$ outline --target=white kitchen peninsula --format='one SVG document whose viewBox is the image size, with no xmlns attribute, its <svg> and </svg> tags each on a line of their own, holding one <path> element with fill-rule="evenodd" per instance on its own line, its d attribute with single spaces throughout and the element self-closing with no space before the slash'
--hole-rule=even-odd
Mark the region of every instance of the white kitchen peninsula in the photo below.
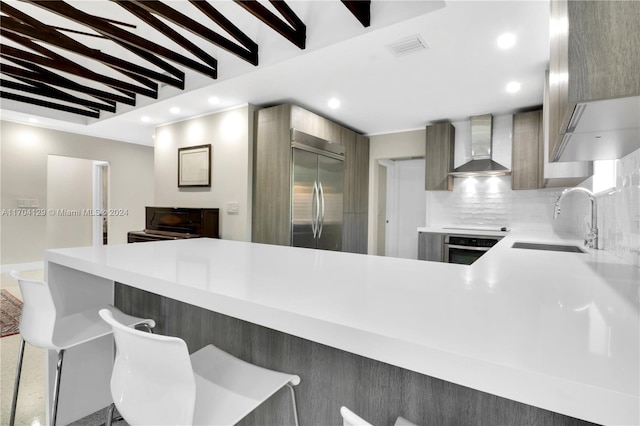
<svg viewBox="0 0 640 426">
<path fill-rule="evenodd" d="M 639 424 L 640 269 L 600 250 L 582 254 L 538 251 L 510 248 L 514 241 L 571 242 L 552 235 L 523 235 L 513 231 L 471 266 L 390 258 L 202 238 L 189 240 L 50 250 L 46 251 L 47 279 L 60 300 L 74 300 L 74 304 L 112 302 L 115 282 L 283 333 L 413 372 L 571 417 L 603 424 Z M 320 376 L 291 371 L 302 376 L 302 386 L 315 386 L 316 392 L 324 385 Z M 111 353 L 92 360 L 93 369 L 108 369 Z M 102 396 L 86 403 L 92 410 L 108 405 Z M 74 391 L 87 394 L 86 384 L 77 384 Z M 88 387 L 108 386 L 94 381 Z M 308 413 L 301 409 L 301 423 Z M 69 400 L 62 393 L 61 404 Z"/>
</svg>

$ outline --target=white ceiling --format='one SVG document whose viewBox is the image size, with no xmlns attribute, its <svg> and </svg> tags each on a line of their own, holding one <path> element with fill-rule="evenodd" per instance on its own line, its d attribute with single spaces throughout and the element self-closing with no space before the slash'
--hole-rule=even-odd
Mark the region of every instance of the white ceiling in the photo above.
<svg viewBox="0 0 640 426">
<path fill-rule="evenodd" d="M 321 1 L 289 1 L 290 6 L 307 25 L 307 49 L 302 51 L 246 13 L 243 30 L 260 45 L 260 67 L 254 67 L 223 51 L 213 52 L 219 61 L 219 79 L 210 80 L 195 74 L 188 74 L 186 91 L 163 87 L 158 101 L 141 97 L 136 108 L 120 108 L 116 114 L 104 114 L 100 120 L 80 118 L 27 104 L 2 99 L 0 111 L 2 119 L 25 122 L 32 118 L 39 120 L 35 125 L 129 142 L 152 145 L 154 128 L 159 125 L 248 103 L 263 107 L 292 101 L 368 135 L 416 129 L 438 120 L 458 121 L 482 113 L 504 114 L 542 103 L 544 75 L 549 56 L 549 1 L 405 1 L 373 1 L 371 6 L 372 26 L 364 29 L 339 1 Z M 387 44 L 417 34 L 427 43 L 428 49 L 398 57 L 389 52 Z M 498 50 L 495 39 L 504 32 L 513 32 L 517 38 L 516 46 L 509 50 Z M 516 94 L 507 94 L 505 87 L 509 81 L 519 81 L 523 88 Z M 86 10 L 106 4 L 103 0 L 79 2 Z M 341 99 L 340 109 L 330 109 L 326 103 L 332 96 Z M 227 1 L 211 2 L 221 9 L 234 5 Z M 212 95 L 220 99 L 219 105 L 212 105 L 207 101 Z M 181 113 L 173 114 L 168 110 L 179 106 Z M 186 1 L 171 1 L 173 8 Z M 147 115 L 151 120 L 144 124 L 140 119 Z"/>
</svg>

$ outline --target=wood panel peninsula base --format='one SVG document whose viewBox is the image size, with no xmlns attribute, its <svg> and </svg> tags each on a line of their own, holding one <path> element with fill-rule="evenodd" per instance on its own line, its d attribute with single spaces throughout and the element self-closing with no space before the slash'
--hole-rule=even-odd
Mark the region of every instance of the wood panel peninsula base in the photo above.
<svg viewBox="0 0 640 426">
<path fill-rule="evenodd" d="M 244 360 L 261 366 L 300 375 L 302 382 L 296 388 L 300 421 L 302 425 L 325 426 L 343 424 L 339 411 L 342 405 L 347 406 L 375 425 L 392 425 L 400 415 L 419 425 L 573 425 L 594 425 L 589 422 L 566 416 L 448 382 L 340 350 L 148 292 L 116 283 L 116 306 L 125 312 L 137 316 L 154 318 L 157 323 L 155 332 L 183 337 L 191 353 L 210 343 Z M 287 392 L 281 391 L 241 421 L 239 425 L 293 425 L 293 419 L 289 409 L 290 397 Z"/>
<path fill-rule="evenodd" d="M 345 404 L 378 426 L 389 425 L 399 415 L 422 425 L 459 425 L 586 424 L 640 424 L 639 368 L 640 350 L 640 269 L 601 250 L 578 254 L 511 249 L 515 241 L 576 244 L 574 240 L 540 232 L 525 234 L 512 231 L 479 260 L 469 266 L 206 238 L 91 247 L 46 250 L 46 280 L 65 314 L 114 302 L 127 313 L 155 318 L 159 332 L 184 338 L 193 351 L 211 342 L 247 361 L 301 375 L 302 383 L 298 392 L 302 425 L 320 426 L 340 424 L 338 408 Z M 65 357 L 65 378 L 62 383 L 59 417 L 64 425 L 109 405 L 109 382 L 113 359 L 112 337 L 98 345 L 86 344 L 77 357 Z M 248 424 L 279 426 L 289 424 L 290 411 L 283 393 L 244 421 Z M 48 368 L 49 385 L 55 370 L 51 362 Z"/>
</svg>

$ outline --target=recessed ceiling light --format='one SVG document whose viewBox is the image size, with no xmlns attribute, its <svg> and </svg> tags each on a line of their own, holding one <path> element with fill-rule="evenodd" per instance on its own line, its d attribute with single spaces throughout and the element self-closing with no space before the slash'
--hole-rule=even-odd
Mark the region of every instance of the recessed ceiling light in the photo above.
<svg viewBox="0 0 640 426">
<path fill-rule="evenodd" d="M 215 96 L 208 98 L 208 102 L 211 104 L 218 104 L 220 101 L 221 100 L 217 97 Z"/>
<path fill-rule="evenodd" d="M 173 107 L 169 109 L 172 114 L 179 114 L 181 110 L 180 109 L 179 107 Z"/>
<path fill-rule="evenodd" d="M 35 117 L 31 117 L 27 120 L 31 123 L 38 123 L 38 119 L 34 118 Z"/>
<path fill-rule="evenodd" d="M 502 49 L 508 49 L 514 46 L 516 42 L 516 36 L 512 33 L 504 33 L 498 37 L 497 42 L 498 47 Z"/>
<path fill-rule="evenodd" d="M 508 83 L 506 87 L 506 91 L 509 93 L 514 93 L 518 92 L 521 88 L 521 83 L 514 81 L 509 83 Z"/>
<path fill-rule="evenodd" d="M 340 107 L 340 100 L 336 98 L 331 98 L 328 102 L 328 106 L 333 109 L 336 109 Z"/>
<path fill-rule="evenodd" d="M 151 119 L 147 116 L 143 116 L 142 118 L 141 116 L 141 121 L 146 123 L 147 122 L 151 121 L 149 120 Z"/>
</svg>

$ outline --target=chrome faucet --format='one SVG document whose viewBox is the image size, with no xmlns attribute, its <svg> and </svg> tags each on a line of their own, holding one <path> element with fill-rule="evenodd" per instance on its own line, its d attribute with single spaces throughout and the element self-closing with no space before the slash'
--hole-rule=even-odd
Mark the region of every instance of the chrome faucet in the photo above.
<svg viewBox="0 0 640 426">
<path fill-rule="evenodd" d="M 597 209 L 596 200 L 592 192 L 587 189 L 580 187 L 576 187 L 572 188 L 567 188 L 560 194 L 555 203 L 554 216 L 554 220 L 560 215 L 560 203 L 567 194 L 576 191 L 584 194 L 591 200 L 591 229 L 585 241 L 585 247 L 598 249 L 598 239 L 597 216 Z"/>
</svg>

